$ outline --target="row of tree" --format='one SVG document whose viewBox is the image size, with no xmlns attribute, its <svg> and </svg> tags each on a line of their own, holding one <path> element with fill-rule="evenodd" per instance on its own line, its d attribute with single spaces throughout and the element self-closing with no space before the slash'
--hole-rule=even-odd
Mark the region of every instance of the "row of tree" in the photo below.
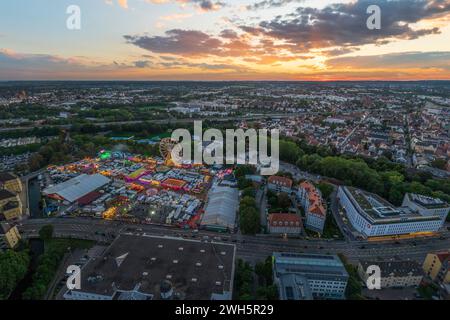
<svg viewBox="0 0 450 320">
<path fill-rule="evenodd" d="M 0 300 L 4 300 L 8 298 L 11 293 L 16 287 L 19 282 L 24 278 L 27 273 L 30 261 L 28 250 L 15 251 L 11 250 L 7 250 L 0 253 Z"/>
</svg>

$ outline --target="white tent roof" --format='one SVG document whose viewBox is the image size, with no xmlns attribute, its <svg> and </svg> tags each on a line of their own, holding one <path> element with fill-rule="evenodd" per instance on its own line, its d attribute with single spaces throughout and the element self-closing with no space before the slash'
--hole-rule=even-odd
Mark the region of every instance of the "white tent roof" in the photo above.
<svg viewBox="0 0 450 320">
<path fill-rule="evenodd" d="M 229 187 L 217 186 L 211 190 L 208 196 L 208 202 L 205 209 L 205 213 L 202 220 L 201 225 L 213 225 L 225 227 L 232 229 L 234 228 L 236 218 L 236 214 L 239 204 L 239 193 L 237 189 Z"/>
<path fill-rule="evenodd" d="M 45 189 L 43 192 L 48 195 L 52 194 L 56 194 L 60 196 L 70 202 L 73 202 L 79 199 L 89 193 L 96 190 L 109 183 L 110 179 L 100 174 L 89 175 L 83 174 L 64 182 L 54 186 Z"/>
</svg>

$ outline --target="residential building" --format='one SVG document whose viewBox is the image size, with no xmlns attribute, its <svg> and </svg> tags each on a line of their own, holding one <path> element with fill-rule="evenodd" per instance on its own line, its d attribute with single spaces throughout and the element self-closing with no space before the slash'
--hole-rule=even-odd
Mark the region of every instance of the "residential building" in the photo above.
<svg viewBox="0 0 450 320">
<path fill-rule="evenodd" d="M 428 277 L 433 281 L 439 284 L 450 284 L 450 251 L 442 251 L 440 252 L 436 252 L 428 253 L 425 260 L 423 264 L 423 270 Z"/>
<path fill-rule="evenodd" d="M 235 245 L 222 243 L 204 242 L 199 240 L 152 236 L 120 235 L 99 257 L 90 260 L 81 270 L 81 289 L 68 290 L 63 297 L 68 300 L 213 300 L 230 300 L 232 296 L 234 274 L 235 252 Z"/>
<path fill-rule="evenodd" d="M 16 194 L 22 192 L 22 184 L 20 179 L 15 175 L 11 173 L 6 172 L 2 172 L 1 174 L 0 172 L 0 189 L 4 189 Z"/>
<path fill-rule="evenodd" d="M 320 192 L 311 182 L 305 181 L 299 185 L 297 192 L 297 196 L 305 212 L 306 218 L 306 222 L 305 226 L 309 229 L 318 232 L 322 234 L 326 219 L 326 209 Z"/>
<path fill-rule="evenodd" d="M 277 285 L 279 289 L 279 295 L 281 299 L 304 299 L 308 300 L 312 297 L 315 299 L 344 299 L 346 286 L 349 276 L 343 263 L 337 255 L 308 254 L 296 253 L 285 253 L 275 252 L 273 255 L 273 265 L 274 281 Z"/>
<path fill-rule="evenodd" d="M 277 176 L 270 176 L 268 179 L 268 189 L 275 192 L 280 193 L 280 192 L 287 193 L 291 193 L 293 181 L 290 179 L 285 177 Z"/>
<path fill-rule="evenodd" d="M 13 220 L 19 218 L 22 214 L 22 204 L 18 195 L 10 191 L 4 189 L 0 189 L 0 220 L 8 220 L 6 221 Z"/>
<path fill-rule="evenodd" d="M 273 213 L 268 215 L 268 224 L 269 232 L 273 234 L 278 234 L 299 235 L 301 232 L 301 218 L 297 214 L 289 213 Z"/>
<path fill-rule="evenodd" d="M 367 272 L 368 267 L 372 265 L 379 266 L 381 273 L 381 288 L 400 288 L 405 287 L 418 286 L 422 280 L 423 276 L 423 272 L 421 267 L 416 261 L 383 261 L 361 260 L 358 265 L 358 273 L 365 284 L 370 275 Z"/>
<path fill-rule="evenodd" d="M 417 209 L 413 206 L 395 207 L 387 201 L 379 196 L 362 190 L 351 187 L 341 186 L 338 191 L 338 199 L 341 206 L 345 211 L 347 217 L 353 228 L 365 237 L 371 237 L 428 234 L 436 232 L 442 227 L 444 221 L 439 214 L 425 214 Z"/>
<path fill-rule="evenodd" d="M 20 234 L 17 227 L 13 225 L 8 223 L 3 222 L 1 223 L 0 224 L 0 250 L 10 249 L 14 249 L 18 244 L 21 238 Z"/>
</svg>

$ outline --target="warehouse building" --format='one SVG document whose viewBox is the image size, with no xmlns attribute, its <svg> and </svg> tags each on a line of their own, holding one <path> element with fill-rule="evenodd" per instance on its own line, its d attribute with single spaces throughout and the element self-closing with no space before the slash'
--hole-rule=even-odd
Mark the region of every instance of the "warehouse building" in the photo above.
<svg viewBox="0 0 450 320">
<path fill-rule="evenodd" d="M 409 202 L 403 202 L 410 206 L 399 207 L 395 207 L 387 201 L 379 196 L 356 188 L 341 186 L 338 192 L 338 197 L 340 205 L 344 208 L 348 219 L 356 231 L 360 232 L 364 237 L 373 237 L 403 235 L 410 235 L 437 232 L 442 226 L 444 221 L 437 212 L 424 214 L 424 211 L 418 211 L 415 206 L 411 206 Z"/>
<path fill-rule="evenodd" d="M 239 191 L 235 188 L 224 186 L 215 186 L 209 192 L 204 214 L 201 222 L 201 226 L 207 229 L 221 231 L 234 231 L 236 223 L 236 215 L 239 205 Z"/>
<path fill-rule="evenodd" d="M 235 245 L 167 237 L 147 236 L 120 235 L 100 257 L 91 260 L 81 271 L 81 289 L 68 290 L 63 297 L 69 300 L 213 300 L 230 300 L 232 296 L 234 273 Z"/>
<path fill-rule="evenodd" d="M 82 174 L 78 176 L 69 180 L 56 185 L 47 188 L 42 192 L 51 198 L 72 203 L 82 198 L 90 193 L 99 189 L 103 187 L 109 183 L 110 179 L 100 174 L 86 175 L 88 174 Z"/>
</svg>

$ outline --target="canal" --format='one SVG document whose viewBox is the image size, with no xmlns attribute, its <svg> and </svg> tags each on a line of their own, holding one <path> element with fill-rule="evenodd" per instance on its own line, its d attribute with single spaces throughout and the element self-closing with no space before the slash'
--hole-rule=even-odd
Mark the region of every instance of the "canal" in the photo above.
<svg viewBox="0 0 450 320">
<path fill-rule="evenodd" d="M 30 179 L 28 182 L 28 195 L 29 207 L 30 217 L 33 218 L 43 218 L 42 209 L 40 205 L 41 195 L 40 185 L 38 180 L 36 176 L 35 178 Z"/>
</svg>

